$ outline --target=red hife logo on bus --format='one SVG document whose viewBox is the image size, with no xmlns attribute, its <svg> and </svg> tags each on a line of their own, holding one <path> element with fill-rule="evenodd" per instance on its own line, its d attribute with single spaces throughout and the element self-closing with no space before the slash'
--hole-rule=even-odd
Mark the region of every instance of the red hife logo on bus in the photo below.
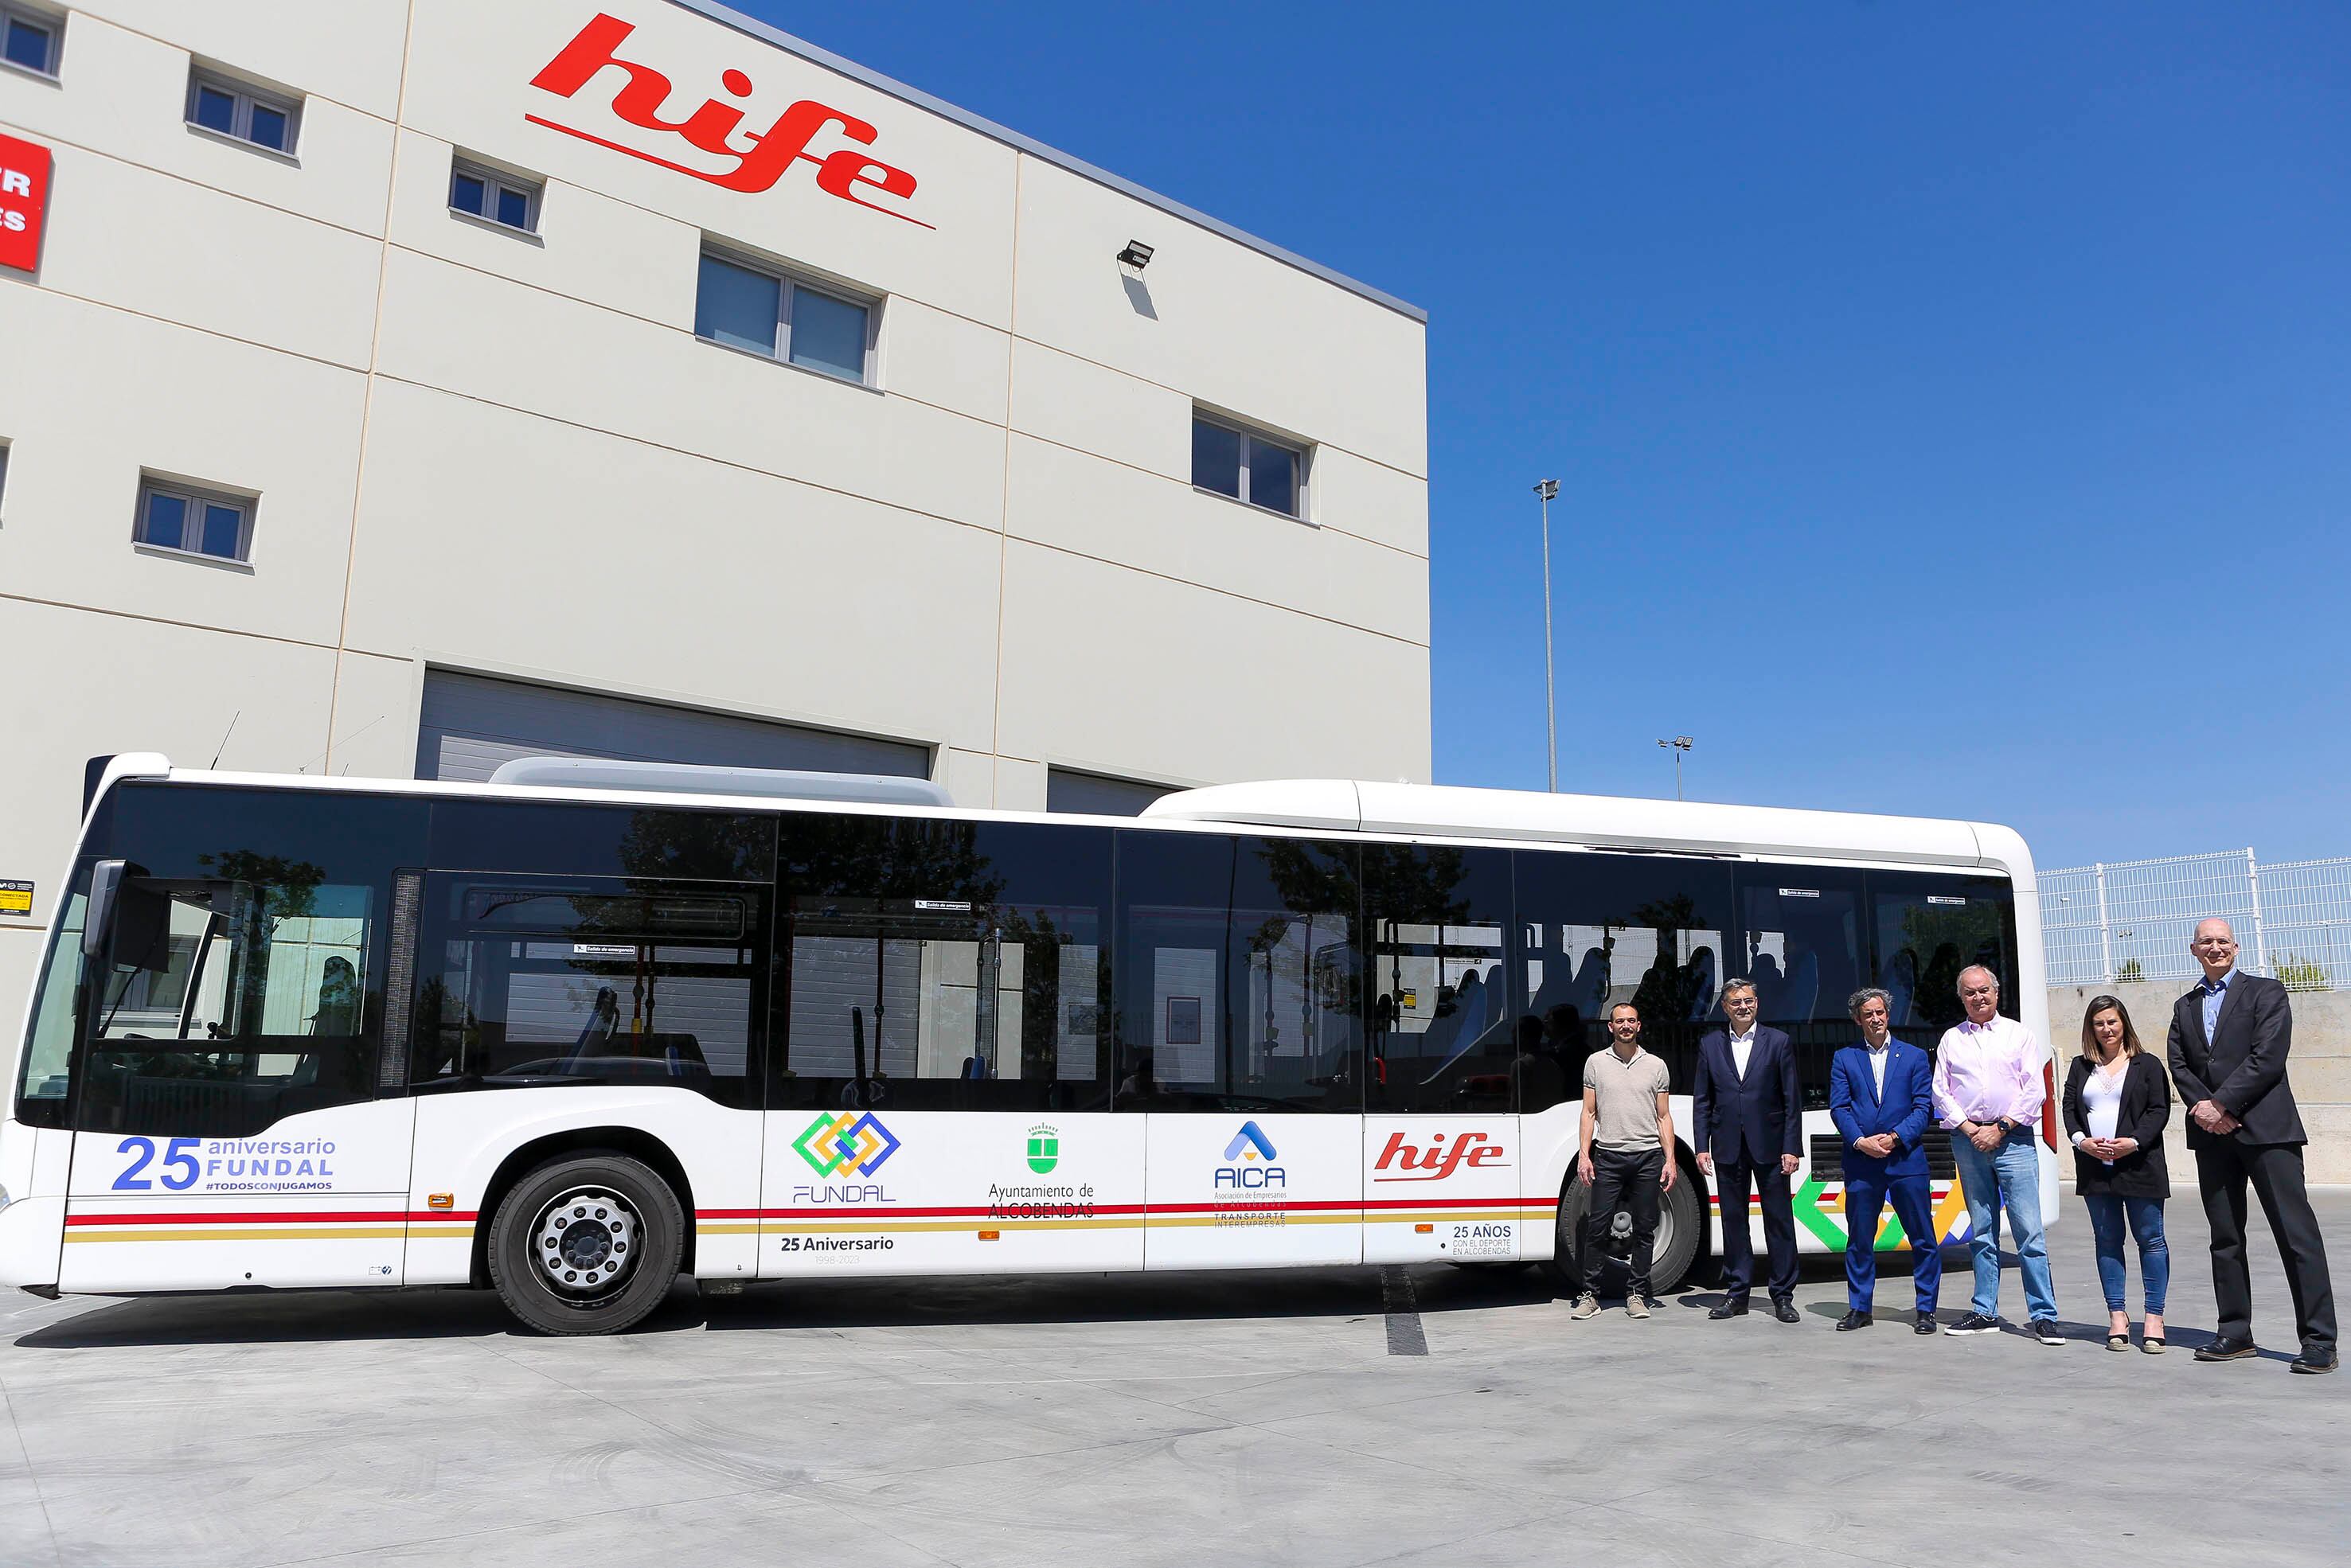
<svg viewBox="0 0 2351 1568">
<path fill-rule="evenodd" d="M 874 125 L 812 99 L 794 100 L 765 131 L 743 129 L 747 110 L 736 101 L 752 99 L 756 86 L 745 72 L 731 68 L 719 74 L 719 92 L 678 120 L 664 117 L 674 91 L 669 76 L 618 54 L 635 29 L 634 25 L 601 12 L 531 79 L 530 86 L 587 108 L 595 100 L 575 98 L 609 68 L 622 75 L 608 108 L 619 121 L 664 139 L 660 144 L 675 151 L 678 141 L 717 162 L 715 167 L 695 167 L 574 125 L 527 112 L 526 120 L 720 187 L 750 194 L 771 191 L 797 162 L 813 164 L 815 184 L 831 195 L 928 229 L 935 226 L 862 193 L 873 193 L 903 202 L 912 197 L 918 183 L 909 172 L 877 161 L 858 149 L 878 141 Z M 811 150 L 820 136 L 858 144 L 824 152 Z"/>
<path fill-rule="evenodd" d="M 1467 1132 L 1448 1136 L 1441 1132 L 1433 1135 L 1425 1148 L 1414 1142 L 1408 1134 L 1399 1132 L 1392 1134 L 1374 1165 L 1374 1171 L 1398 1173 L 1373 1176 L 1375 1181 L 1442 1180 L 1461 1167 L 1504 1166 L 1506 1148 L 1480 1132 Z"/>
<path fill-rule="evenodd" d="M 0 266 L 30 272 L 37 268 L 51 168 L 51 152 L 47 147 L 0 134 Z"/>
</svg>

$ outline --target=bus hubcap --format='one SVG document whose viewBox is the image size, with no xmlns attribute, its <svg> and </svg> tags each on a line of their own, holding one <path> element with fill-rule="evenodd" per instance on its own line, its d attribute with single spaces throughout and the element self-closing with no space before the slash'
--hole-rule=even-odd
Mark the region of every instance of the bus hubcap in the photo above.
<svg viewBox="0 0 2351 1568">
<path fill-rule="evenodd" d="M 637 1216 L 620 1197 L 607 1191 L 580 1190 L 559 1197 L 542 1209 L 536 1230 L 536 1247 L 540 1265 L 557 1289 L 576 1295 L 609 1291 L 632 1265 L 640 1226 Z"/>
</svg>

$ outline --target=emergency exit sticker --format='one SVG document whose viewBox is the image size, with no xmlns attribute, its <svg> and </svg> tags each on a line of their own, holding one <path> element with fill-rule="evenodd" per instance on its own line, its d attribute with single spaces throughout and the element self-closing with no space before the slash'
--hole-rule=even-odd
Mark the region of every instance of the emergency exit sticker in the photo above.
<svg viewBox="0 0 2351 1568">
<path fill-rule="evenodd" d="M 32 272 L 37 267 L 51 168 L 51 152 L 47 147 L 0 134 L 0 266 Z"/>
<path fill-rule="evenodd" d="M 29 881 L 0 881 L 0 917 L 30 917 L 35 884 Z"/>
</svg>

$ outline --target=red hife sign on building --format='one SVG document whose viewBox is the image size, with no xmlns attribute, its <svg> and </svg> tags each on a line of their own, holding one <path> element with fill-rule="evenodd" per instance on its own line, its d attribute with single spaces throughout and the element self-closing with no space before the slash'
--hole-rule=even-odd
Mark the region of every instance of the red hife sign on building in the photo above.
<svg viewBox="0 0 2351 1568">
<path fill-rule="evenodd" d="M 47 147 L 0 134 L 0 266 L 31 272 L 37 266 L 51 170 L 51 152 Z"/>
</svg>

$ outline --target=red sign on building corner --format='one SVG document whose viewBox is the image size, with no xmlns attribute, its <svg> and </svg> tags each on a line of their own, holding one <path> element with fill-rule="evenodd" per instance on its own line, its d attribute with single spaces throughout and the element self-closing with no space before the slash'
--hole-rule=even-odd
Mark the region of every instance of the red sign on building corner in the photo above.
<svg viewBox="0 0 2351 1568">
<path fill-rule="evenodd" d="M 29 272 L 37 268 L 51 168 L 51 152 L 46 147 L 0 134 L 0 266 Z"/>
</svg>

